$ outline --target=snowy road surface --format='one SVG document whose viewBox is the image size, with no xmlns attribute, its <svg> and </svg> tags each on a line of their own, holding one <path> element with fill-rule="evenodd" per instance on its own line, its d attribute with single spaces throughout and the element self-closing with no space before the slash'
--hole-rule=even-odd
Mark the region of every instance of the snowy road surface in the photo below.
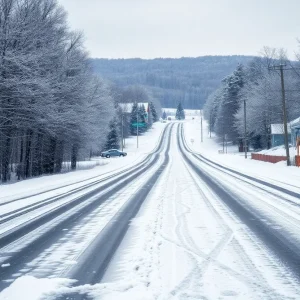
<svg viewBox="0 0 300 300">
<path fill-rule="evenodd" d="M 14 202 L 1 205 L 0 235 L 1 289 L 0 299 L 161 299 L 300 299 L 300 209 L 299 184 L 294 183 L 290 190 L 286 181 L 279 185 L 275 178 L 267 179 L 266 172 L 259 178 L 243 174 L 238 168 L 223 167 L 192 150 L 187 138 L 190 128 L 197 125 L 192 122 L 174 123 L 168 126 L 155 152 L 134 168 L 91 185 L 83 186 L 79 189 L 41 200 L 27 199 L 26 206 L 16 207 Z"/>
</svg>

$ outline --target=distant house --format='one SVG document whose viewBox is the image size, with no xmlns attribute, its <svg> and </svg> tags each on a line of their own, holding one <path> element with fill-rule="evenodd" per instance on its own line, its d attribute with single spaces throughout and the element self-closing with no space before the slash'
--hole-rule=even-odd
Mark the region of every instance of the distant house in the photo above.
<svg viewBox="0 0 300 300">
<path fill-rule="evenodd" d="M 282 124 L 271 124 L 271 143 L 272 147 L 280 146 L 285 144 L 284 135 L 284 125 Z M 289 123 L 288 125 L 288 133 L 289 143 L 291 143 L 291 128 Z"/>
<path fill-rule="evenodd" d="M 291 141 L 293 146 L 297 146 L 296 145 L 297 138 L 300 138 L 300 117 L 290 122 L 291 132 Z"/>
</svg>

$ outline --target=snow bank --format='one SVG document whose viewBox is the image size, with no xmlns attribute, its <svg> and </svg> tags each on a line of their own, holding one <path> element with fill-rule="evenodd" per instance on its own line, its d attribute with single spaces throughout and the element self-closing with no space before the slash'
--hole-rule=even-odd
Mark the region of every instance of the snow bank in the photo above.
<svg viewBox="0 0 300 300">
<path fill-rule="evenodd" d="M 286 151 L 284 146 L 282 145 L 280 146 L 274 147 L 270 149 L 267 150 L 263 150 L 256 153 L 260 154 L 270 155 L 279 156 L 286 156 Z M 297 149 L 294 147 L 290 147 L 289 149 L 291 157 L 296 155 L 297 153 Z"/>
<path fill-rule="evenodd" d="M 58 289 L 69 286 L 75 281 L 68 279 L 48 279 L 46 278 L 40 279 L 30 276 L 23 276 L 14 281 L 11 285 L 0 293 L 0 300 L 33 300 L 52 299 L 47 297 L 52 294 Z"/>
<path fill-rule="evenodd" d="M 67 295 L 82 294 L 97 300 L 151 300 L 155 299 L 154 295 L 149 292 L 146 286 L 142 284 L 137 285 L 134 283 L 106 283 L 93 285 L 71 286 L 77 282 L 75 280 L 59 278 L 52 279 L 44 278 L 39 279 L 31 276 L 23 276 L 14 281 L 11 285 L 0 293 L 0 300 L 54 300 Z"/>
<path fill-rule="evenodd" d="M 97 166 L 102 166 L 108 164 L 109 162 L 108 160 L 104 161 L 106 160 L 97 159 L 93 158 L 95 159 L 88 161 L 81 161 L 77 162 L 76 170 L 85 170 L 94 168 Z M 71 162 L 64 162 L 62 168 L 62 173 L 71 171 Z"/>
</svg>

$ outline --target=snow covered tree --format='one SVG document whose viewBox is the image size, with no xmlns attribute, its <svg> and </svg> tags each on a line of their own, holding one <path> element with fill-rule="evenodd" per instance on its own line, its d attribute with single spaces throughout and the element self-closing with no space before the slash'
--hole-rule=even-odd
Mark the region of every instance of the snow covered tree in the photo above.
<svg viewBox="0 0 300 300">
<path fill-rule="evenodd" d="M 168 119 L 167 118 L 166 112 L 164 111 L 163 110 L 162 119 L 164 120 Z"/>
<path fill-rule="evenodd" d="M 80 34 L 69 31 L 66 20 L 66 12 L 53 0 L 1 0 L 0 5 L 0 72 L 0 159 L 1 181 L 8 181 L 15 166 L 18 179 L 45 174 L 50 174 L 61 171 L 63 161 L 71 161 L 72 168 L 76 169 L 76 163 L 80 156 L 84 158 L 91 147 L 96 147 L 95 141 L 105 129 L 114 112 L 108 86 L 94 76 L 89 66 L 87 57 Z"/>
<path fill-rule="evenodd" d="M 110 121 L 109 127 L 109 131 L 107 137 L 107 139 L 105 145 L 105 150 L 114 149 L 119 149 L 120 147 L 120 139 L 118 131 L 117 121 L 115 117 L 112 121 Z"/>
<path fill-rule="evenodd" d="M 147 114 L 144 104 L 143 104 L 139 106 L 139 123 L 145 124 L 143 126 L 139 128 L 139 132 L 142 133 L 146 132 L 148 129 L 148 123 L 146 122 L 146 118 Z"/>
<path fill-rule="evenodd" d="M 175 118 L 178 120 L 184 120 L 185 118 L 185 113 L 181 103 L 180 101 L 177 107 Z"/>
<path fill-rule="evenodd" d="M 153 115 L 151 109 L 150 104 L 148 104 L 147 119 L 148 119 L 147 122 L 148 128 L 151 128 L 153 124 Z"/>
<path fill-rule="evenodd" d="M 139 122 L 138 107 L 137 103 L 134 103 L 132 107 L 131 113 L 130 116 L 130 127 L 131 125 L 130 129 L 131 135 L 137 135 L 137 129 L 136 125 L 132 125 Z"/>
<path fill-rule="evenodd" d="M 228 139 L 234 143 L 238 143 L 239 135 L 236 129 L 234 116 L 237 112 L 242 104 L 241 97 L 241 91 L 244 85 L 245 81 L 244 67 L 242 65 L 238 65 L 237 69 L 233 73 L 233 74 L 224 79 L 223 82 L 220 101 L 215 122 L 215 131 L 219 137 L 220 136 L 224 137 L 226 135 Z"/>
<path fill-rule="evenodd" d="M 283 50 L 282 52 L 275 49 L 264 48 L 265 57 L 255 58 L 245 67 L 239 65 L 234 72 L 223 80 L 221 86 L 208 99 L 204 109 L 205 118 L 211 123 L 211 126 L 219 138 L 224 139 L 226 134 L 228 139 L 234 143 L 241 142 L 244 138 L 244 128 L 245 124 L 244 113 L 244 100 L 246 103 L 246 111 L 247 117 L 246 121 L 247 139 L 250 145 L 256 149 L 267 148 L 271 148 L 271 124 L 278 123 L 283 123 L 282 102 L 280 74 L 269 70 L 268 67 L 282 61 L 288 64 L 292 64 L 286 60 Z M 287 116 L 289 121 L 298 117 L 300 113 L 299 96 L 297 92 L 295 94 L 295 87 L 299 85 L 299 76 L 294 72 L 286 72 L 285 77 L 286 99 Z"/>
<path fill-rule="evenodd" d="M 158 116 L 155 106 L 152 101 L 149 103 L 150 109 L 150 115 L 152 115 L 153 120 L 153 124 L 154 123 L 158 121 Z"/>
</svg>

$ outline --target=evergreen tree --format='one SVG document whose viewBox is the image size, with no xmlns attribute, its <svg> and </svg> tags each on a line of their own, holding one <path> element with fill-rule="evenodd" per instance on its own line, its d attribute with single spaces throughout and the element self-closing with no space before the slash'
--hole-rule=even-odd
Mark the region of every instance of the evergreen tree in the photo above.
<svg viewBox="0 0 300 300">
<path fill-rule="evenodd" d="M 162 117 L 163 120 L 166 120 L 167 118 L 166 112 L 164 110 Z"/>
<path fill-rule="evenodd" d="M 223 87 L 221 103 L 219 103 L 217 115 L 216 119 L 215 130 L 218 136 L 223 136 L 227 135 L 228 139 L 234 143 L 238 143 L 239 134 L 237 129 L 235 125 L 235 121 L 234 116 L 238 111 L 241 104 L 241 90 L 243 87 L 245 82 L 245 78 L 244 69 L 242 65 L 238 65 L 237 69 L 230 76 L 226 77 L 223 81 Z"/>
<path fill-rule="evenodd" d="M 144 125 L 143 127 L 139 127 L 139 131 L 140 133 L 144 133 L 148 129 L 148 125 L 146 121 L 146 119 L 147 113 L 144 105 L 143 103 L 140 107 L 139 105 L 139 123 L 143 123 Z"/>
<path fill-rule="evenodd" d="M 136 126 L 131 125 L 138 122 L 137 113 L 138 107 L 137 103 L 134 103 L 132 107 L 130 118 L 130 131 L 131 135 L 137 135 L 137 130 Z"/>
<path fill-rule="evenodd" d="M 153 123 L 153 116 L 150 105 L 149 103 L 148 108 L 147 116 L 148 118 L 148 128 L 151 128 Z"/>
<path fill-rule="evenodd" d="M 158 115 L 155 107 L 152 101 L 149 103 L 150 111 L 150 115 L 152 116 L 153 122 L 153 123 L 158 121 Z"/>
<path fill-rule="evenodd" d="M 107 139 L 105 145 L 105 150 L 114 149 L 119 149 L 120 147 L 120 139 L 118 130 L 117 121 L 115 117 L 110 123 L 109 126 L 109 131 L 107 137 Z"/>
<path fill-rule="evenodd" d="M 181 102 L 179 102 L 177 109 L 175 118 L 178 120 L 184 120 L 185 118 L 185 113 L 183 108 Z"/>
</svg>

